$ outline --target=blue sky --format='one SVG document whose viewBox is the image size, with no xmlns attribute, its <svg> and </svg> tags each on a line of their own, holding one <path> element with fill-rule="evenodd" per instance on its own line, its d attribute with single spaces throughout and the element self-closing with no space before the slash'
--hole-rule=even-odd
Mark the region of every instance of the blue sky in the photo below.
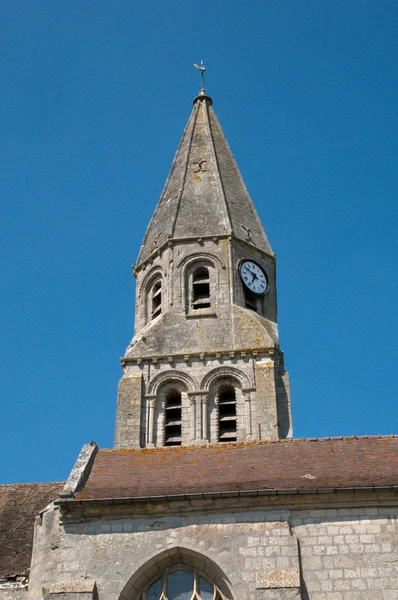
<svg viewBox="0 0 398 600">
<path fill-rule="evenodd" d="M 259 1 L 104 1 L 4 0 L 0 30 L 0 51 L 2 135 L 0 143 L 2 220 L 1 353 L 2 424 L 0 478 L 1 482 L 65 480 L 83 443 L 94 440 L 103 447 L 112 447 L 117 383 L 121 373 L 119 359 L 133 336 L 134 280 L 131 273 L 146 227 L 157 202 L 201 80 L 191 63 L 203 59 L 208 68 L 205 85 L 277 257 L 280 337 L 291 379 L 295 437 L 398 433 L 397 372 L 397 110 L 397 50 L 398 8 L 394 1 L 289 0 Z"/>
</svg>

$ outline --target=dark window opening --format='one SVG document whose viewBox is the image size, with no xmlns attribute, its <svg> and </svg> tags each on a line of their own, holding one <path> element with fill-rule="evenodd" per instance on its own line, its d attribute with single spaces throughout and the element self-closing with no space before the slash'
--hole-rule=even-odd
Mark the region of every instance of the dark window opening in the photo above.
<svg viewBox="0 0 398 600">
<path fill-rule="evenodd" d="M 245 307 L 256 312 L 258 311 L 258 305 L 257 303 L 258 299 L 256 295 L 245 287 Z"/>
<path fill-rule="evenodd" d="M 161 312 L 161 302 L 162 298 L 161 289 L 161 281 L 157 281 L 154 285 L 152 289 L 151 296 L 151 320 L 158 316 Z"/>
<path fill-rule="evenodd" d="M 193 276 L 192 304 L 193 310 L 208 308 L 211 306 L 210 299 L 210 282 L 209 273 L 208 269 L 204 267 L 199 267 L 195 272 Z"/>
<path fill-rule="evenodd" d="M 219 395 L 219 441 L 237 441 L 237 429 L 236 406 L 236 396 L 234 386 L 226 385 L 220 388 Z"/>
<path fill-rule="evenodd" d="M 182 418 L 181 393 L 177 390 L 170 390 L 166 398 L 165 417 L 165 446 L 177 445 L 181 445 L 181 428 Z"/>
</svg>

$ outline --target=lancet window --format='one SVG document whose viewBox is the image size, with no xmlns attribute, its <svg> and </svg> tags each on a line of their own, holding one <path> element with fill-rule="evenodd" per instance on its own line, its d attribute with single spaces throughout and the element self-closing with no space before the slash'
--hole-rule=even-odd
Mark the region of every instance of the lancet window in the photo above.
<svg viewBox="0 0 398 600">
<path fill-rule="evenodd" d="M 165 446 L 177 445 L 181 445 L 182 431 L 182 401 L 181 392 L 174 389 L 170 389 L 167 394 L 166 398 L 165 407 Z"/>
<path fill-rule="evenodd" d="M 237 424 L 236 401 L 236 395 L 235 388 L 231 385 L 222 385 L 218 394 L 218 410 L 219 432 L 219 441 L 223 441 L 228 442 L 237 440 Z"/>
<path fill-rule="evenodd" d="M 203 575 L 197 571 L 181 567 L 167 570 L 157 579 L 146 587 L 140 596 L 138 600 L 227 600 L 219 588 Z"/>
</svg>

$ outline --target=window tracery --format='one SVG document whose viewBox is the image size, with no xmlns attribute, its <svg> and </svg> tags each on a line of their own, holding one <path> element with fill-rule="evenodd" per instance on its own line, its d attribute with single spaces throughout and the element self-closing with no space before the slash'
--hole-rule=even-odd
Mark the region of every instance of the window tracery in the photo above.
<svg viewBox="0 0 398 600">
<path fill-rule="evenodd" d="M 147 586 L 139 597 L 139 600 L 226 600 L 220 589 L 201 573 L 195 570 L 180 566 L 165 570 L 161 576 Z"/>
</svg>

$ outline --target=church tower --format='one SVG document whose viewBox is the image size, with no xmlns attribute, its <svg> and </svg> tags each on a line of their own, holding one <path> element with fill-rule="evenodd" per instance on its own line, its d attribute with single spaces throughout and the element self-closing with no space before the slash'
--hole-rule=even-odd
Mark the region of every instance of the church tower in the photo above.
<svg viewBox="0 0 398 600">
<path fill-rule="evenodd" d="M 146 232 L 134 270 L 136 281 L 135 334 L 122 359 L 123 376 L 119 384 L 115 439 L 115 448 L 133 448 L 181 445 L 190 446 L 209 443 L 254 440 L 276 440 L 292 436 L 289 384 L 279 344 L 277 315 L 275 257 L 212 106 L 212 99 L 201 89 L 185 129 L 160 199 Z"/>
</svg>

